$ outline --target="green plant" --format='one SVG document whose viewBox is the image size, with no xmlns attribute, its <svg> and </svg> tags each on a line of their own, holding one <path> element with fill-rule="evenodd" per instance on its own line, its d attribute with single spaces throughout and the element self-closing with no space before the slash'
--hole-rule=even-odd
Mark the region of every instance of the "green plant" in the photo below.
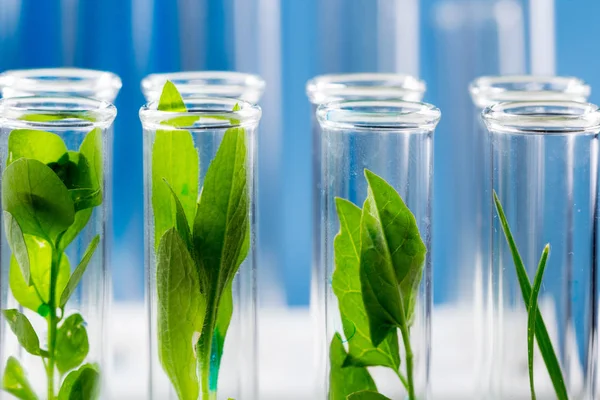
<svg viewBox="0 0 600 400">
<path fill-rule="evenodd" d="M 203 189 L 199 188 L 199 157 L 190 132 L 179 129 L 157 130 L 152 152 L 152 199 L 155 227 L 158 309 L 158 333 L 160 361 L 180 400 L 197 400 L 201 388 L 203 400 L 213 398 L 217 388 L 218 376 L 225 338 L 233 313 L 232 280 L 248 253 L 250 242 L 249 201 L 246 162 L 246 145 L 245 130 L 239 126 L 226 130 L 217 152 L 206 172 Z M 185 105 L 174 84 L 166 82 L 157 109 L 164 111 L 186 111 Z M 163 123 L 178 128 L 182 122 L 193 123 L 198 117 L 175 117 Z"/>
<path fill-rule="evenodd" d="M 377 388 L 366 367 L 381 366 L 392 369 L 407 391 L 410 400 L 416 399 L 413 372 L 413 355 L 410 339 L 410 331 L 418 290 L 422 277 L 426 248 L 420 236 L 415 218 L 394 188 L 383 179 L 370 171 L 365 169 L 368 191 L 362 210 L 347 200 L 336 198 L 336 207 L 340 222 L 340 231 L 334 240 L 335 268 L 332 280 L 333 291 L 338 299 L 344 335 L 348 344 L 348 353 L 344 348 L 340 334 L 336 334 L 331 344 L 330 357 L 330 399 L 380 399 L 385 397 L 377 393 Z M 398 338 L 398 329 L 401 335 L 406 357 L 406 378 L 400 371 L 400 356 Z"/>
<path fill-rule="evenodd" d="M 536 399 L 534 384 L 533 367 L 534 335 L 537 340 L 538 346 L 550 377 L 558 400 L 568 400 L 568 394 L 560 366 L 541 313 L 538 309 L 537 301 L 550 248 L 548 243 L 544 248 L 539 262 L 532 289 L 529 278 L 500 201 L 495 190 L 493 196 L 496 209 L 513 259 L 524 303 L 528 313 L 528 333 L 527 337 L 528 347 L 528 360 L 530 387 L 532 399 Z"/>
<path fill-rule="evenodd" d="M 66 316 L 65 307 L 77 287 L 101 240 L 99 234 L 90 242 L 84 255 L 72 274 L 65 250 L 86 226 L 94 209 L 102 203 L 103 180 L 101 131 L 95 128 L 87 134 L 78 151 L 69 151 L 59 135 L 44 131 L 17 129 L 9 133 L 7 165 L 2 176 L 2 204 L 6 238 L 12 252 L 9 268 L 9 285 L 11 293 L 20 306 L 34 311 L 47 322 L 47 348 L 42 348 L 39 338 L 27 316 L 15 308 L 3 310 L 2 314 L 24 350 L 42 359 L 47 377 L 47 399 L 96 399 L 99 394 L 100 371 L 96 365 L 83 363 L 89 351 L 88 337 L 83 316 L 77 313 Z M 16 358 L 10 356 L 5 367 L 2 388 L 19 399 L 30 400 L 38 398 L 27 379 L 26 372 Z M 57 394 L 55 388 L 57 370 L 64 379 Z"/>
</svg>

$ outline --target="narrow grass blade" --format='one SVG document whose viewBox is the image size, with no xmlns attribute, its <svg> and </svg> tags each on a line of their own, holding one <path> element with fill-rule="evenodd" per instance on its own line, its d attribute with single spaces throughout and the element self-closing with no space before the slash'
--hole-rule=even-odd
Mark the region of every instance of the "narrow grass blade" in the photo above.
<svg viewBox="0 0 600 400">
<path fill-rule="evenodd" d="M 544 321 L 540 313 L 536 313 L 535 330 L 535 334 L 539 348 L 543 358 L 557 396 L 558 400 L 568 400 L 568 395 L 561 369 Z M 508 245 L 509 245 L 515 266 L 517 275 L 525 306 L 529 311 L 529 302 L 531 297 L 532 287 L 521 257 L 511 232 L 500 201 L 494 190 L 494 201 Z"/>
<path fill-rule="evenodd" d="M 538 266 L 536 273 L 529 303 L 528 320 L 528 336 L 527 340 L 528 344 L 528 360 L 531 397 L 532 400 L 536 400 L 533 369 L 534 341 L 534 336 L 537 314 L 538 316 L 538 296 L 541 286 L 550 248 L 548 243 L 544 248 Z"/>
</svg>

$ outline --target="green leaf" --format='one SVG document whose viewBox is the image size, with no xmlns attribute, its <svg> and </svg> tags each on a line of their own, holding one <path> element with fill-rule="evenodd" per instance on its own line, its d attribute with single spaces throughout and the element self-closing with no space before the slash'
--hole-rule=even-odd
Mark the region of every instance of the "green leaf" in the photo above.
<svg viewBox="0 0 600 400">
<path fill-rule="evenodd" d="M 389 398 L 377 392 L 373 391 L 361 391 L 352 394 L 347 397 L 347 400 L 390 400 Z"/>
<path fill-rule="evenodd" d="M 3 310 L 2 312 L 9 325 L 22 347 L 31 354 L 36 355 L 40 355 L 41 353 L 39 339 L 36 333 L 27 317 L 15 309 L 9 309 L 7 310 Z"/>
<path fill-rule="evenodd" d="M 348 356 L 344 365 L 365 366 L 386 366 L 398 372 L 400 365 L 400 353 L 399 349 L 397 331 L 393 330 L 378 347 L 372 345 L 368 317 L 362 298 L 360 275 L 360 231 L 361 209 L 347 200 L 336 198 L 336 207 L 340 223 L 340 231 L 334 240 L 335 268 L 332 279 L 332 289 L 338 300 L 345 336 L 349 347 Z"/>
<path fill-rule="evenodd" d="M 9 271 L 9 285 L 14 298 L 17 300 L 20 305 L 33 311 L 41 314 L 39 315 L 46 316 L 49 310 L 37 292 L 35 286 L 27 284 L 24 279 L 18 263 L 13 255 L 11 257 Z"/>
<path fill-rule="evenodd" d="M 74 223 L 69 227 L 61 237 L 59 245 L 59 250 L 64 251 L 68 246 L 81 232 L 86 226 L 93 212 L 93 208 L 86 208 L 75 213 Z"/>
<path fill-rule="evenodd" d="M 52 248 L 49 243 L 42 239 L 29 235 L 24 235 L 25 241 L 30 259 L 30 266 L 31 278 L 33 285 L 29 286 L 24 280 L 16 259 L 12 256 L 9 271 L 9 283 L 12 294 L 19 303 L 19 304 L 36 312 L 45 317 L 49 310 L 48 305 L 50 294 L 50 277 L 52 258 Z M 62 293 L 67 284 L 70 274 L 70 264 L 67 256 L 63 253 L 57 277 L 56 287 L 57 293 Z"/>
<path fill-rule="evenodd" d="M 3 173 L 2 186 L 2 199 L 3 209 L 8 212 L 16 219 L 24 233 L 38 236 L 54 243 L 59 234 L 65 231 L 74 221 L 74 205 L 67 189 L 63 183 L 49 167 L 37 160 L 21 158 L 8 166 Z"/>
<path fill-rule="evenodd" d="M 187 111 L 185 104 L 179 92 L 176 87 L 171 81 L 168 81 L 164 84 L 157 108 L 160 111 L 185 112 Z"/>
<path fill-rule="evenodd" d="M 58 161 L 47 164 L 59 177 L 68 189 L 75 206 L 76 211 L 97 206 L 102 203 L 102 191 L 98 184 L 96 173 L 84 154 L 79 152 L 69 151 L 62 156 Z"/>
<path fill-rule="evenodd" d="M 9 134 L 8 143 L 8 153 L 7 166 L 20 158 L 27 158 L 37 160 L 44 164 L 54 162 L 61 158 L 67 151 L 66 145 L 60 137 L 54 133 L 37 130 L 16 129 Z"/>
<path fill-rule="evenodd" d="M 329 388 L 329 400 L 346 400 L 347 396 L 359 391 L 367 390 L 378 391 L 375 383 L 366 367 L 352 366 L 343 367 L 347 355 L 341 336 L 336 332 L 330 346 L 330 365 Z"/>
<path fill-rule="evenodd" d="M 4 222 L 7 240 L 13 255 L 19 266 L 25 282 L 29 287 L 31 284 L 31 278 L 28 252 L 23 233 L 18 223 L 9 212 L 5 211 L 3 212 L 4 218 Z"/>
<path fill-rule="evenodd" d="M 164 232 L 176 225 L 177 215 L 177 205 L 173 193 L 181 203 L 187 221 L 193 221 L 197 203 L 199 174 L 199 164 L 198 153 L 194 146 L 191 134 L 186 131 L 167 131 L 157 130 L 153 146 L 152 157 L 152 205 L 154 214 L 155 232 L 155 246 L 157 247 Z M 168 182 L 169 186 L 165 185 L 164 181 Z"/>
<path fill-rule="evenodd" d="M 247 247 L 247 235 L 249 224 L 249 202 L 247 178 L 245 133 L 244 129 L 233 128 L 227 130 L 215 157 L 208 168 L 194 223 L 193 236 L 194 247 L 198 252 L 201 285 L 207 297 L 207 317 L 197 347 L 203 379 L 203 391 L 208 389 L 208 383 L 214 330 L 218 313 L 218 305 L 226 286 L 231 282 L 243 260 L 241 256 Z"/>
<path fill-rule="evenodd" d="M 59 305 L 62 309 L 64 307 L 72 294 L 75 290 L 81 279 L 100 241 L 100 235 L 96 235 L 92 240 L 88 246 L 81 261 L 73 273 L 70 277 L 68 282 L 65 288 L 60 297 L 60 301 Z"/>
<path fill-rule="evenodd" d="M 99 128 L 95 128 L 88 133 L 80 146 L 79 153 L 83 155 L 89 167 L 89 177 L 91 184 L 90 188 L 102 192 L 104 186 L 103 183 L 103 170 L 104 164 L 103 155 L 102 130 Z M 102 199 L 102 193 L 99 197 Z"/>
<path fill-rule="evenodd" d="M 59 114 L 61 115 L 53 114 L 27 114 L 19 118 L 21 120 L 35 122 L 45 122 L 62 120 L 67 119 L 77 119 L 84 120 L 92 122 L 96 122 L 96 118 L 92 115 L 87 115 L 83 113 L 75 113 L 73 114 Z"/>
<path fill-rule="evenodd" d="M 361 222 L 361 249 L 360 272 L 364 304 L 368 314 L 372 343 L 377 346 L 390 334 L 397 328 L 406 329 L 412 317 L 418 289 L 422 276 L 426 247 L 421 239 L 414 215 L 406 206 L 398 193 L 383 179 L 365 169 L 365 175 L 369 184 L 368 195 L 363 207 Z"/>
<path fill-rule="evenodd" d="M 79 314 L 73 314 L 65 319 L 57 331 L 55 352 L 54 353 L 57 367 L 60 373 L 64 374 L 68 371 L 79 366 L 83 362 L 87 355 L 89 350 L 89 345 L 87 332 L 85 328 L 85 323 L 83 317 Z"/>
<path fill-rule="evenodd" d="M 191 255 L 193 252 L 193 247 L 192 240 L 189 223 L 185 214 L 185 211 L 177 195 L 173 189 L 165 179 L 164 182 L 167 186 L 171 192 L 175 206 L 176 213 L 175 218 L 175 225 L 176 229 L 185 243 L 189 250 Z"/>
<path fill-rule="evenodd" d="M 560 365 L 551 341 L 544 321 L 541 313 L 536 313 L 535 326 L 535 334 L 540 352 L 544 361 L 555 391 L 559 400 L 568 400 L 568 393 L 565 384 Z M 493 192 L 494 201 L 505 236 L 511 252 L 524 303 L 527 310 L 529 310 L 529 302 L 531 297 L 532 289 L 529 278 L 511 231 L 500 201 L 495 191 Z"/>
<path fill-rule="evenodd" d="M 70 372 L 63 382 L 58 395 L 58 400 L 95 400 L 99 398 L 100 394 L 100 374 L 97 366 L 90 364 L 85 364 L 77 370 Z"/>
<path fill-rule="evenodd" d="M 544 272 L 550 248 L 548 243 L 544 248 L 539 262 L 537 271 L 534 280 L 534 284 L 529 303 L 528 318 L 527 340 L 528 346 L 528 361 L 530 385 L 532 400 L 536 399 L 534 380 L 534 373 L 533 369 L 534 365 L 534 340 L 535 324 L 538 311 L 538 295 L 541 288 Z"/>
<path fill-rule="evenodd" d="M 3 377 L 2 385 L 2 389 L 19 399 L 24 400 L 39 400 L 28 380 L 25 372 L 18 360 L 11 356 L 8 358 Z"/>
<path fill-rule="evenodd" d="M 175 228 L 171 228 L 163 236 L 160 242 L 157 255 L 158 332 L 159 356 L 161 364 L 169 377 L 180 400 L 197 400 L 199 392 L 198 378 L 196 374 L 196 367 L 197 363 L 193 345 L 193 339 L 202 329 L 206 307 L 205 299 L 202 297 L 197 269 L 189 253 L 186 245 Z"/>
</svg>

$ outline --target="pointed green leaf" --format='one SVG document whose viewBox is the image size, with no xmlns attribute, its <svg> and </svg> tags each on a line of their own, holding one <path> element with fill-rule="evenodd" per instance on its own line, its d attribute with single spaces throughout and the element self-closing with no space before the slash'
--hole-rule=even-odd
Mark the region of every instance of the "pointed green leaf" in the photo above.
<svg viewBox="0 0 600 400">
<path fill-rule="evenodd" d="M 226 286 L 232 281 L 242 261 L 241 255 L 247 247 L 247 235 L 249 223 L 249 201 L 247 180 L 245 131 L 241 128 L 233 128 L 226 131 L 215 157 L 208 168 L 194 223 L 193 236 L 194 248 L 199 249 L 198 254 L 201 283 L 205 293 L 207 293 L 207 317 L 197 346 L 204 383 L 207 387 L 213 348 L 212 341 L 218 313 L 218 306 Z"/>
<path fill-rule="evenodd" d="M 5 211 L 3 212 L 4 218 L 4 222 L 7 240 L 13 255 L 19 266 L 25 282 L 29 287 L 31 284 L 31 278 L 28 252 L 23 233 L 18 223 L 9 212 Z"/>
<path fill-rule="evenodd" d="M 393 330 L 378 347 L 372 345 L 368 317 L 363 301 L 360 278 L 360 231 L 361 209 L 347 200 L 336 198 L 336 207 L 340 223 L 340 231 L 334 240 L 335 268 L 332 279 L 332 289 L 338 300 L 344 332 L 349 349 L 347 359 L 343 365 L 368 366 L 384 366 L 398 371 L 400 366 L 400 353 L 399 349 L 397 331 Z"/>
<path fill-rule="evenodd" d="M 199 175 L 199 164 L 198 153 L 194 146 L 193 139 L 190 133 L 186 131 L 167 131 L 157 130 L 152 152 L 152 206 L 154 215 L 155 231 L 155 247 L 157 248 L 163 234 L 177 223 L 177 204 L 173 196 L 172 191 L 181 203 L 187 221 L 193 221 L 197 203 Z M 164 182 L 168 182 L 170 189 Z"/>
<path fill-rule="evenodd" d="M 92 240 L 88 246 L 81 261 L 73 273 L 70 277 L 68 282 L 65 288 L 60 297 L 60 301 L 59 305 L 62 309 L 64 307 L 72 294 L 75 290 L 81 279 L 89 263 L 92 258 L 97 247 L 100 241 L 100 235 L 96 235 Z"/>
<path fill-rule="evenodd" d="M 85 359 L 89 350 L 89 346 L 88 337 L 83 318 L 80 314 L 73 314 L 66 318 L 58 329 L 56 338 L 55 355 L 56 365 L 60 373 L 64 374 L 70 370 L 79 366 Z"/>
<path fill-rule="evenodd" d="M 163 368 L 169 377 L 180 400 L 197 400 L 199 393 L 199 386 L 196 371 L 197 363 L 193 345 L 193 339 L 202 329 L 206 304 L 201 292 L 197 270 L 184 242 L 175 228 L 171 228 L 163 236 L 160 242 L 157 255 L 157 277 L 159 358 Z"/>
<path fill-rule="evenodd" d="M 390 400 L 389 398 L 377 392 L 373 391 L 361 391 L 352 394 L 347 397 L 347 400 Z"/>
<path fill-rule="evenodd" d="M 535 328 L 535 334 L 540 352 L 543 358 L 557 396 L 559 400 L 568 400 L 568 393 L 565 384 L 560 365 L 551 341 L 544 321 L 541 313 L 536 313 Z M 524 265 L 511 231 L 500 201 L 494 190 L 493 196 L 496 209 L 508 244 L 511 252 L 525 307 L 529 310 L 529 302 L 531 297 L 532 287 Z"/>
<path fill-rule="evenodd" d="M 426 248 L 420 236 L 417 224 L 414 216 L 404 203 L 399 194 L 386 181 L 366 169 L 365 173 L 369 186 L 368 195 L 363 207 L 361 222 L 362 229 L 360 271 L 363 299 L 369 319 L 372 343 L 377 346 L 398 327 L 407 327 L 411 320 L 418 290 L 422 277 Z"/>
<path fill-rule="evenodd" d="M 2 312 L 11 329 L 17 338 L 21 346 L 29 353 L 35 355 L 40 355 L 41 353 L 39 338 L 36 333 L 27 317 L 15 309 L 10 309 L 4 310 Z"/>
<path fill-rule="evenodd" d="M 4 211 L 11 213 L 18 223 L 23 233 L 38 236 L 52 242 L 74 222 L 74 205 L 67 189 L 63 183 L 49 167 L 37 160 L 21 158 L 8 166 L 3 173 L 2 186 L 2 202 Z"/>
<path fill-rule="evenodd" d="M 191 254 L 193 254 L 193 248 L 191 234 L 190 229 L 190 225 L 185 214 L 185 211 L 177 195 L 173 189 L 165 179 L 164 182 L 167 186 L 171 192 L 175 206 L 176 215 L 175 216 L 175 225 L 176 229 L 187 246 Z"/>
<path fill-rule="evenodd" d="M 534 380 L 534 373 L 533 369 L 534 365 L 534 340 L 535 324 L 538 311 L 538 296 L 541 286 L 544 272 L 550 249 L 549 245 L 547 243 L 542 253 L 534 280 L 534 284 L 529 303 L 528 318 L 527 340 L 528 346 L 528 361 L 530 385 L 532 400 L 536 399 Z"/>
<path fill-rule="evenodd" d="M 185 104 L 179 92 L 176 87 L 171 81 L 168 81 L 164 84 L 157 108 L 160 111 L 183 112 L 187 111 Z"/>
<path fill-rule="evenodd" d="M 13 131 L 9 134 L 8 143 L 8 153 L 7 166 L 20 158 L 27 158 L 37 160 L 44 164 L 54 162 L 61 158 L 67 151 L 66 145 L 60 137 L 54 133 L 37 130 L 18 129 Z"/>
<path fill-rule="evenodd" d="M 90 364 L 85 364 L 77 370 L 70 372 L 63 382 L 58 395 L 58 400 L 95 400 L 99 398 L 100 394 L 100 374 L 97 366 Z"/>
<path fill-rule="evenodd" d="M 2 385 L 2 389 L 19 399 L 24 400 L 39 400 L 28 380 L 25 372 L 18 360 L 11 356 L 8 358 L 3 377 Z"/>
<path fill-rule="evenodd" d="M 348 357 L 340 336 L 337 332 L 331 342 L 329 355 L 330 363 L 329 390 L 329 400 L 346 400 L 347 396 L 359 391 L 366 390 L 378 391 L 375 383 L 366 367 L 352 366 L 343 367 L 344 361 Z"/>
</svg>

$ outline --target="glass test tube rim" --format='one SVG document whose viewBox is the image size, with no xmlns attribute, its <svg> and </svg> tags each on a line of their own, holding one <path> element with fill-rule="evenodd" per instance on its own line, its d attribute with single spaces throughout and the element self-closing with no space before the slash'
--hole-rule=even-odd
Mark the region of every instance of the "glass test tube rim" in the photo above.
<svg viewBox="0 0 600 400">
<path fill-rule="evenodd" d="M 329 129 L 334 129 L 360 131 L 384 131 L 394 133 L 415 133 L 419 134 L 431 132 L 438 123 L 441 117 L 441 112 L 436 106 L 426 103 L 396 100 L 353 100 L 349 101 L 337 101 L 320 105 L 317 110 L 317 117 L 322 127 Z"/>
<path fill-rule="evenodd" d="M 30 96 L 28 97 L 16 97 L 0 99 L 0 125 L 24 129 L 32 129 L 36 130 L 49 129 L 57 130 L 85 128 L 97 128 L 106 129 L 112 124 L 117 114 L 117 108 L 109 102 L 85 97 L 69 96 Z M 40 115 L 66 115 L 68 118 L 43 121 L 24 120 L 22 117 L 33 114 Z"/>
<path fill-rule="evenodd" d="M 503 133 L 529 135 L 565 135 L 594 134 L 600 132 L 600 108 L 595 104 L 571 101 L 545 100 L 537 101 L 521 101 L 497 103 L 484 109 L 481 115 L 489 130 L 496 133 Z M 519 112 L 519 110 L 527 112 L 525 113 Z"/>
<path fill-rule="evenodd" d="M 330 74 L 317 76 L 306 83 L 306 93 L 312 104 L 318 105 L 333 101 L 371 99 L 390 100 L 396 99 L 400 100 L 421 101 L 426 90 L 425 82 L 411 75 L 390 73 L 350 73 L 346 74 Z"/>
<path fill-rule="evenodd" d="M 262 112 L 260 107 L 252 103 L 238 99 L 211 97 L 202 98 L 188 98 L 184 99 L 187 110 L 183 112 L 161 111 L 157 109 L 158 101 L 153 101 L 141 107 L 139 113 L 140 118 L 145 129 L 156 130 L 185 130 L 192 131 L 222 129 L 241 127 L 249 127 L 257 125 L 260 120 Z M 192 121 L 182 119 L 182 123 L 175 126 L 171 124 L 162 124 L 166 121 L 189 116 L 198 118 Z M 235 105 L 239 106 L 240 110 L 232 111 Z"/>
<path fill-rule="evenodd" d="M 176 72 L 151 74 L 145 77 L 141 83 L 141 88 L 145 98 L 149 101 L 156 101 L 159 97 L 163 86 L 167 80 L 173 82 L 184 98 L 193 97 L 216 97 L 241 99 L 250 103 L 255 104 L 259 102 L 264 92 L 266 84 L 263 78 L 258 75 L 233 71 L 186 71 L 184 72 Z"/>
<path fill-rule="evenodd" d="M 35 69 L 8 70 L 0 74 L 0 91 L 4 97 L 18 97 L 13 95 L 7 95 L 7 89 L 13 90 L 17 93 L 26 93 L 32 95 L 36 93 L 50 93 L 54 95 L 71 95 L 97 98 L 113 102 L 122 86 L 121 78 L 112 72 L 98 70 L 78 68 L 41 68 Z"/>
<path fill-rule="evenodd" d="M 469 90 L 474 103 L 481 109 L 499 102 L 547 100 L 558 100 L 586 102 L 591 92 L 590 86 L 580 78 L 563 76 L 523 75 L 506 75 L 502 76 L 481 76 L 470 83 Z"/>
</svg>

